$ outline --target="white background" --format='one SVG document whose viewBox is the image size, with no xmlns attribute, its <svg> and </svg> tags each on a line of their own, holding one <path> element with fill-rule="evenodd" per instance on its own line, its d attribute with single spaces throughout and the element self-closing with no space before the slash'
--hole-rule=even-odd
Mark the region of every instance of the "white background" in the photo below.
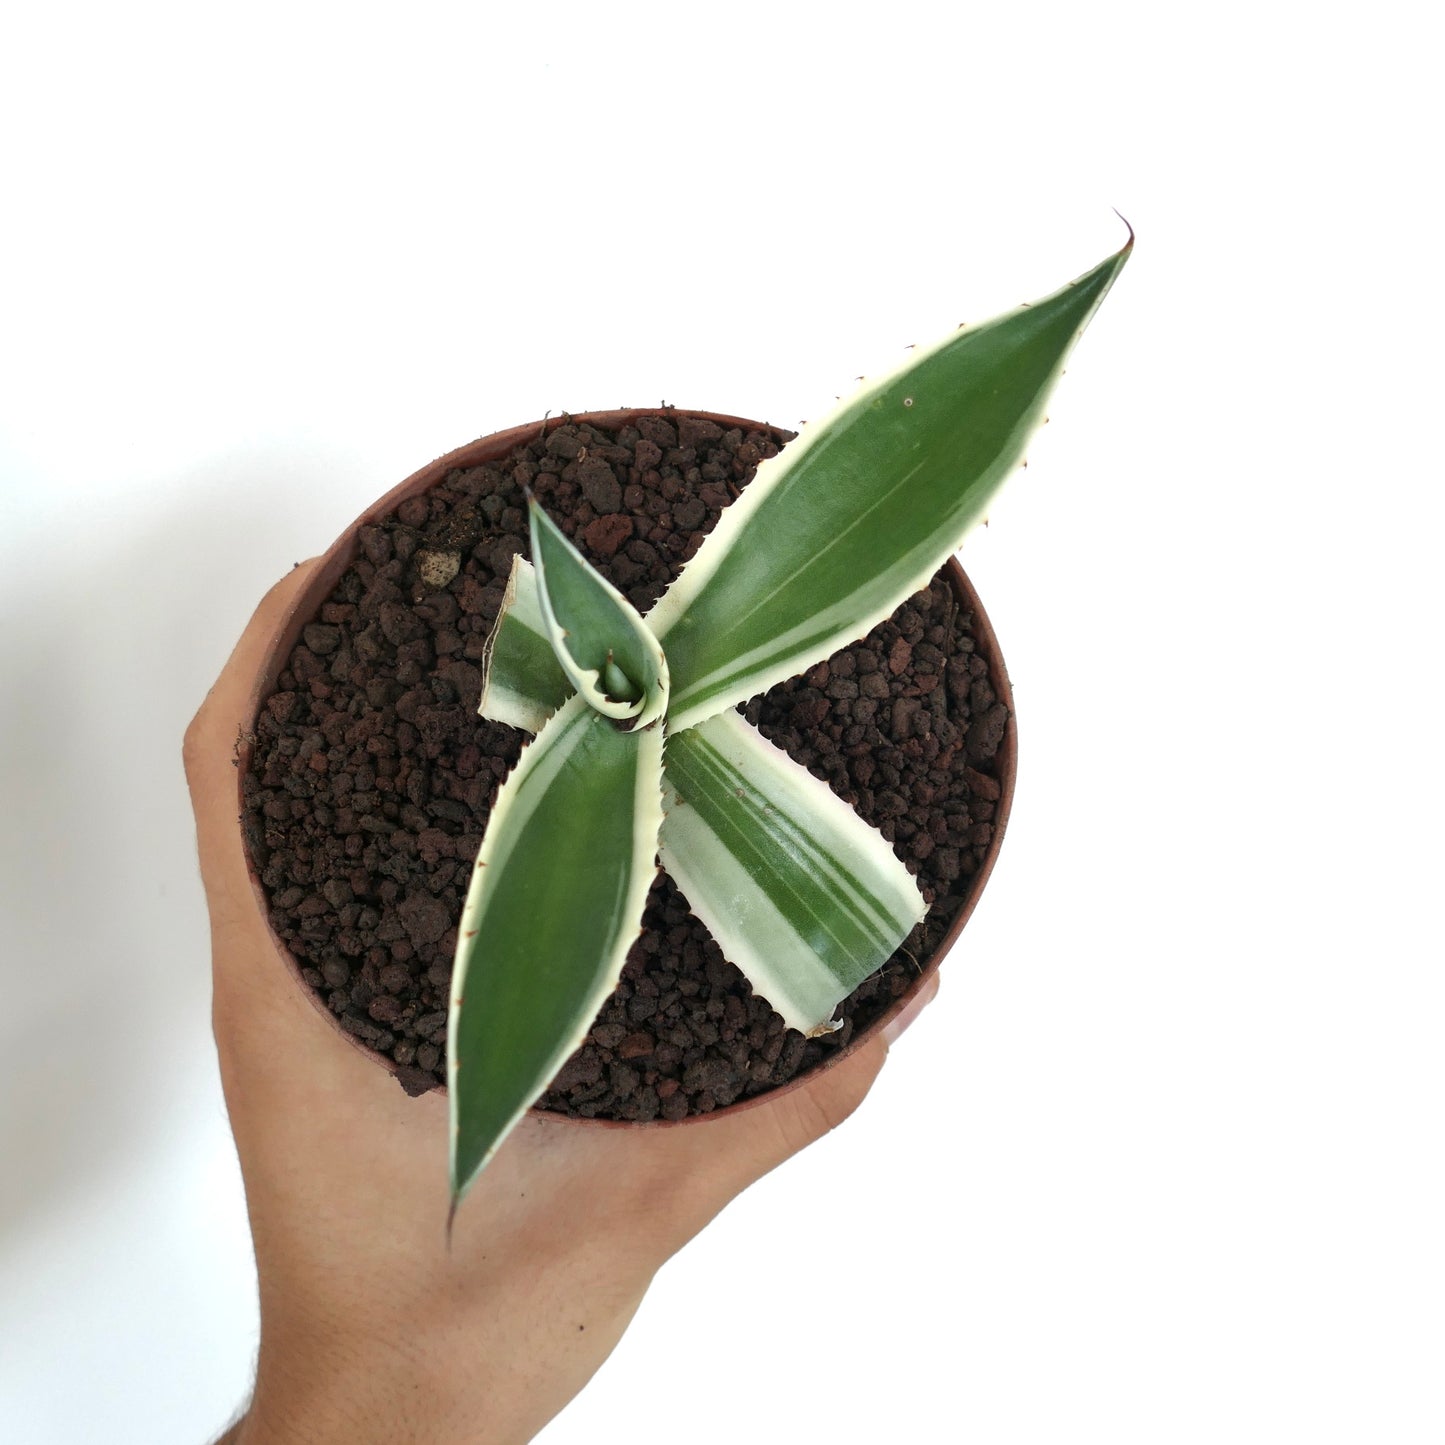
<svg viewBox="0 0 1445 1445">
<path fill-rule="evenodd" d="M 1022 734 L 1018 802 L 998 872 L 928 1011 L 853 1122 L 744 1197 L 663 1273 L 612 1362 L 541 1438 L 548 1445 L 634 1440 L 900 1442 L 1433 1441 L 1445 1436 L 1438 706 L 1440 542 L 1438 84 L 1416 6 L 927 5 L 219 6 L 144 1 L 17 8 L 0 35 L 0 686 L 4 722 L 0 951 L 0 1437 L 17 1445 L 207 1441 L 246 1393 L 255 1336 L 255 1279 L 208 1033 L 207 939 L 179 759 L 180 732 L 263 590 L 418 464 L 476 435 L 555 411 L 668 401 L 795 424 L 908 345 L 1055 288 L 1122 242 L 1115 206 L 1138 228 L 1138 251 L 1077 353 L 1028 470 L 964 554 L 1011 662 Z"/>
</svg>

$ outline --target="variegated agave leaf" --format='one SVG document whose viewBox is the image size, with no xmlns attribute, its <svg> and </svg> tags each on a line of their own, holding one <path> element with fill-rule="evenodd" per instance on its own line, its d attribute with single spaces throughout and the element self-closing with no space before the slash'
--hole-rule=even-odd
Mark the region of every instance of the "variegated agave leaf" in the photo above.
<svg viewBox="0 0 1445 1445">
<path fill-rule="evenodd" d="M 860 390 L 764 464 L 647 619 L 667 653 L 672 681 L 669 729 L 680 732 L 796 674 L 867 632 L 920 587 L 955 550 L 1023 456 L 1067 355 L 1127 260 L 1132 241 L 1123 250 L 1050 297 L 983 324 L 962 329 Z"/>
<path fill-rule="evenodd" d="M 886 840 L 822 782 L 766 740 L 734 711 L 728 711 L 668 739 L 664 773 L 664 820 L 660 841 L 662 863 L 724 952 L 791 1027 L 810 1034 L 825 1026 L 840 1002 L 885 962 L 924 915 L 927 906 L 914 880 Z"/>
<path fill-rule="evenodd" d="M 484 684 L 478 710 L 482 717 L 535 734 L 575 691 L 554 650 L 543 614 L 534 567 L 519 555 L 514 558 L 502 606 L 486 645 L 484 656 Z"/>
<path fill-rule="evenodd" d="M 578 695 L 562 706 L 527 748 L 498 795 L 474 871 L 460 926 L 449 1017 L 448 1072 L 452 1133 L 451 1178 L 454 1207 L 496 1148 L 581 1042 L 604 1001 L 616 986 L 628 948 L 636 939 L 647 892 L 653 879 L 660 823 L 661 728 L 625 733 Z"/>
</svg>

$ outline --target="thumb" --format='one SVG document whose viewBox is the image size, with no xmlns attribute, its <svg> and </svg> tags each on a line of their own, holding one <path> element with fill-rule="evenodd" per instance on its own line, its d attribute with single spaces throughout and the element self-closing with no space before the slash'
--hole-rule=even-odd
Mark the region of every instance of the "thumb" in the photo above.
<svg viewBox="0 0 1445 1445">
<path fill-rule="evenodd" d="M 891 1046 L 937 994 L 939 976 L 935 973 L 879 1033 L 839 1063 L 743 1112 L 732 1121 L 737 1132 L 727 1148 L 710 1150 L 710 1184 L 722 1196 L 718 1206 L 844 1122 L 860 1105 L 877 1079 Z"/>
<path fill-rule="evenodd" d="M 937 994 L 940 980 L 936 971 L 917 991 L 894 1018 L 887 1023 L 876 1038 L 843 1063 L 794 1090 L 781 1094 L 772 1105 L 778 1111 L 772 1125 L 782 1150 L 767 1168 L 774 1167 L 836 1128 L 858 1108 L 876 1080 L 892 1045 Z"/>
</svg>

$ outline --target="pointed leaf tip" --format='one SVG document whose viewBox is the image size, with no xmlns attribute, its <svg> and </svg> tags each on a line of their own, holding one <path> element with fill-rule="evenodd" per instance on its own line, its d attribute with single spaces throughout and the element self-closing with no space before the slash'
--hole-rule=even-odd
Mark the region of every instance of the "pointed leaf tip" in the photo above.
<svg viewBox="0 0 1445 1445">
<path fill-rule="evenodd" d="M 763 464 L 647 618 L 666 650 L 673 679 L 668 728 L 679 733 L 793 675 L 861 636 L 925 583 L 984 515 L 997 491 L 1020 463 L 1065 360 L 1127 260 L 1132 242 L 1050 295 L 909 353 L 903 365 L 867 384 Z"/>
</svg>

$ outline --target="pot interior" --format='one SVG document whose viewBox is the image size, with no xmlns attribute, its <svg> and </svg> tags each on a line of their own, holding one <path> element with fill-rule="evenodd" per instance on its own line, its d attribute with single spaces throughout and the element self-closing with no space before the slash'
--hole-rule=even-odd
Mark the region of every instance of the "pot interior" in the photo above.
<svg viewBox="0 0 1445 1445">
<path fill-rule="evenodd" d="M 449 966 L 466 882 L 497 786 L 517 760 L 525 735 L 477 717 L 483 645 L 496 615 L 512 554 L 527 549 L 523 491 L 530 490 L 604 573 L 645 611 L 765 457 L 790 435 L 744 418 L 659 408 L 548 419 L 476 441 L 423 468 L 366 511 L 327 551 L 279 632 L 255 692 L 251 735 L 239 755 L 240 803 L 253 882 L 280 951 L 310 999 L 344 1035 L 417 1092 L 442 1085 Z M 539 1106 L 571 1117 L 622 1122 L 676 1121 L 748 1104 L 837 1061 L 894 1014 L 940 962 L 972 913 L 998 853 L 1012 797 L 1017 752 L 1012 696 L 993 630 L 963 571 L 951 561 L 926 589 L 854 646 L 748 703 L 744 714 L 884 832 L 934 900 L 927 920 L 884 967 L 843 1004 L 839 1034 L 811 1041 L 789 1030 L 720 953 L 665 874 L 657 882 L 622 984 Z"/>
</svg>

